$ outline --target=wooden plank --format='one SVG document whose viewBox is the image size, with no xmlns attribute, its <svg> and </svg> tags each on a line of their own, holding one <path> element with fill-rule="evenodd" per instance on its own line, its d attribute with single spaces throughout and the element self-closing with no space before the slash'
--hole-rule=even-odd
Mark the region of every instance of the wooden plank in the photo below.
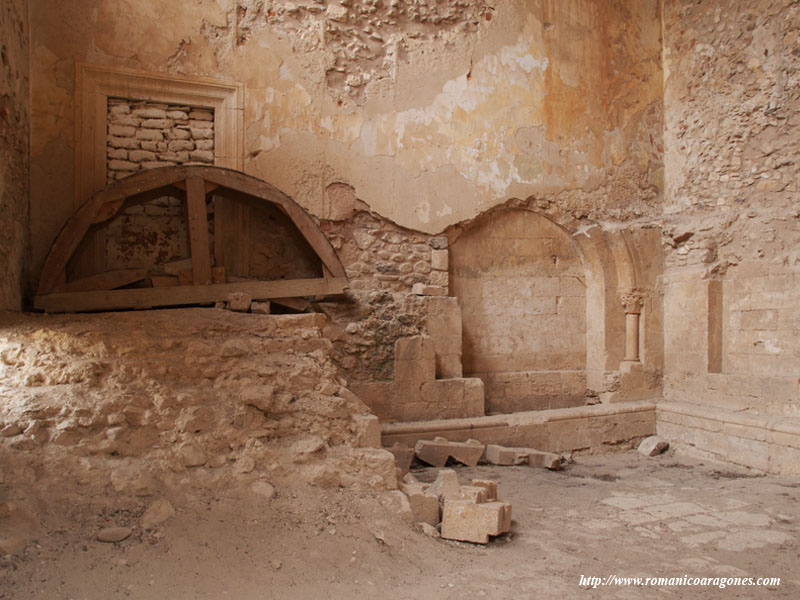
<svg viewBox="0 0 800 600">
<path fill-rule="evenodd" d="M 155 275 L 150 277 L 153 288 L 162 287 L 176 287 L 178 284 L 178 278 L 174 276 L 169 275 L 163 276 L 159 276 Z"/>
<path fill-rule="evenodd" d="M 211 268 L 212 283 L 217 284 L 226 283 L 227 280 L 226 275 L 226 271 L 224 266 L 215 266 Z"/>
<path fill-rule="evenodd" d="M 238 271 L 237 275 L 241 277 L 248 277 L 250 273 L 250 207 L 240 203 L 236 203 L 235 210 L 235 250 L 236 256 L 235 261 L 238 267 Z"/>
<path fill-rule="evenodd" d="M 189 269 L 181 270 L 177 272 L 178 284 L 180 286 L 189 286 L 193 284 L 193 272 Z"/>
<path fill-rule="evenodd" d="M 66 288 L 66 292 L 80 292 L 100 290 L 110 290 L 124 286 L 146 278 L 146 270 L 142 269 L 119 269 L 96 274 L 67 283 Z"/>
<path fill-rule="evenodd" d="M 205 285 L 211 282 L 210 248 L 208 231 L 207 212 L 205 197 L 205 184 L 203 179 L 196 177 L 191 177 L 186 180 L 187 196 L 186 202 L 193 280 L 194 285 Z"/>
<path fill-rule="evenodd" d="M 177 276 L 181 271 L 187 270 L 191 272 L 192 268 L 192 263 L 191 259 L 182 259 L 162 264 L 164 272 L 168 274 Z"/>
<path fill-rule="evenodd" d="M 212 303 L 226 299 L 229 293 L 240 292 L 248 294 L 254 300 L 269 300 L 273 298 L 286 298 L 302 296 L 318 296 L 340 294 L 347 288 L 347 278 L 319 279 L 280 280 L 265 282 L 246 282 L 208 285 L 160 288 L 148 288 L 53 294 L 35 297 L 34 305 L 36 309 L 53 313 L 66 312 L 97 311 L 136 308 L 144 308 Z"/>
<path fill-rule="evenodd" d="M 256 185 L 245 186 L 249 191 L 243 191 L 232 188 L 220 189 L 217 194 L 226 195 L 241 204 L 256 206 L 259 201 L 267 200 L 274 203 L 294 224 L 324 264 L 335 277 L 346 277 L 345 270 L 329 241 L 312 217 L 298 204 L 288 197 L 284 196 L 279 203 L 264 196 L 254 195 L 260 191 L 264 191 Z M 256 180 L 256 182 L 265 186 L 270 185 Z"/>
</svg>

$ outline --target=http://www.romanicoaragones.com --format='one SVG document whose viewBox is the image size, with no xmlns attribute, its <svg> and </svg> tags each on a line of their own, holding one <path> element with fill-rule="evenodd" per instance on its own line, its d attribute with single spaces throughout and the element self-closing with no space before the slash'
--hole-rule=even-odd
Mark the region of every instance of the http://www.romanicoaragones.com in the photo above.
<svg viewBox="0 0 800 600">
<path fill-rule="evenodd" d="M 708 577 L 684 575 L 679 577 L 624 577 L 613 574 L 602 577 L 598 576 L 588 576 L 580 574 L 579 586 L 586 588 L 595 588 L 607 586 L 629 586 L 662 587 L 680 586 L 693 587 L 715 587 L 721 589 L 729 587 L 745 587 L 754 586 L 771 588 L 779 586 L 782 580 L 778 577 Z"/>
</svg>

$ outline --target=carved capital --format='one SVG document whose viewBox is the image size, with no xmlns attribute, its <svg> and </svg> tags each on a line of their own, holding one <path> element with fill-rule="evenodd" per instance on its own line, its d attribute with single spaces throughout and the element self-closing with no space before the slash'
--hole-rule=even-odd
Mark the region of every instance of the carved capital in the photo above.
<svg viewBox="0 0 800 600">
<path fill-rule="evenodd" d="M 626 314 L 640 314 L 643 304 L 643 293 L 635 291 L 631 291 L 620 296 L 620 299 L 623 305 Z"/>
</svg>

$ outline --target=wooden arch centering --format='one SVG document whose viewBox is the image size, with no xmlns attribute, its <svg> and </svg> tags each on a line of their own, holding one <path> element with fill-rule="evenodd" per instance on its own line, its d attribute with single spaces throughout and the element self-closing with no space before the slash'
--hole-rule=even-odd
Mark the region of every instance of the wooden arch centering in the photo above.
<svg viewBox="0 0 800 600">
<path fill-rule="evenodd" d="M 345 270 L 335 251 L 321 229 L 306 211 L 288 196 L 270 184 L 235 170 L 201 166 L 179 166 L 158 168 L 141 172 L 118 181 L 91 197 L 69 219 L 55 240 L 44 265 L 34 303 L 35 308 L 50 312 L 78 312 L 211 303 L 226 299 L 231 292 L 243 292 L 258 300 L 307 296 L 324 296 L 342 293 L 347 287 Z M 145 278 L 145 270 L 134 269 L 101 273 L 67 285 L 66 280 L 67 264 L 92 226 L 108 221 L 120 212 L 124 206 L 145 202 L 179 190 L 185 194 L 191 261 L 191 285 L 156 288 L 114 289 Z M 289 279 L 213 284 L 205 197 L 216 190 L 241 203 L 269 202 L 288 216 L 322 262 L 322 277 L 309 279 Z"/>
</svg>

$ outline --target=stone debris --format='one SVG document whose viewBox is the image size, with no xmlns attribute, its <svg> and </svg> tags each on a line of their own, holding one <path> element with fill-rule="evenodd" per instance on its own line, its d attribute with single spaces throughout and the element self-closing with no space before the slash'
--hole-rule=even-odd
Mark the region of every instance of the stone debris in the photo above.
<svg viewBox="0 0 800 600">
<path fill-rule="evenodd" d="M 484 445 L 476 440 L 470 439 L 465 442 L 453 442 L 441 437 L 437 437 L 432 440 L 419 440 L 415 446 L 415 452 L 417 457 L 424 462 L 433 466 L 440 467 L 445 466 L 449 458 L 468 466 L 476 466 L 484 451 Z"/>
<path fill-rule="evenodd" d="M 183 464 L 186 468 L 198 467 L 206 464 L 207 458 L 205 453 L 201 447 L 193 441 L 189 441 L 182 444 L 179 449 L 179 454 Z"/>
<path fill-rule="evenodd" d="M 140 524 L 143 530 L 152 530 L 169 519 L 177 513 L 171 503 L 167 500 L 162 498 L 152 503 L 144 513 L 140 520 Z"/>
<path fill-rule="evenodd" d="M 482 480 L 472 479 L 472 486 L 485 488 L 487 491 L 487 501 L 498 500 L 498 483 L 494 481 L 488 480 Z"/>
<path fill-rule="evenodd" d="M 415 453 L 414 449 L 405 445 L 396 442 L 392 447 L 385 448 L 394 455 L 396 464 L 404 476 L 409 473 L 410 467 L 414 457 Z"/>
<path fill-rule="evenodd" d="M 271 303 L 268 301 L 253 301 L 250 306 L 250 312 L 257 314 L 270 314 L 271 308 Z"/>
<path fill-rule="evenodd" d="M 227 309 L 236 312 L 250 312 L 251 308 L 252 299 L 250 295 L 242 292 L 235 292 L 228 294 L 226 302 Z"/>
<path fill-rule="evenodd" d="M 106 543 L 114 543 L 123 541 L 132 535 L 132 529 L 129 527 L 108 527 L 100 530 L 97 535 L 97 540 Z"/>
<path fill-rule="evenodd" d="M 427 488 L 427 492 L 438 497 L 443 501 L 448 498 L 460 498 L 460 485 L 457 474 L 453 469 L 443 469 L 438 472 L 436 480 Z"/>
<path fill-rule="evenodd" d="M 659 436 L 655 435 L 646 438 L 638 445 L 638 452 L 644 456 L 649 457 L 656 456 L 666 451 L 669 447 L 669 442 L 668 442 Z"/>
<path fill-rule="evenodd" d="M 425 534 L 435 537 L 486 544 L 491 536 L 496 536 L 509 531 L 511 526 L 511 505 L 497 500 L 498 482 L 487 480 L 473 480 L 472 485 L 460 486 L 457 474 L 453 469 L 443 469 L 438 472 L 436 480 L 429 485 L 421 483 L 410 473 L 404 477 L 400 489 L 409 499 L 413 522 L 419 525 Z M 435 528 L 441 521 L 441 535 Z"/>
<path fill-rule="evenodd" d="M 273 485 L 265 481 L 255 481 L 251 486 L 251 490 L 255 493 L 263 497 L 268 500 L 273 499 L 276 495 L 276 491 Z"/>
<path fill-rule="evenodd" d="M 494 444 L 490 444 L 486 446 L 486 461 L 492 464 L 503 466 L 521 465 L 526 464 L 533 467 L 541 467 L 553 470 L 560 470 L 561 466 L 561 456 L 557 454 L 545 452 L 529 448 L 522 448 L 506 447 Z"/>
<path fill-rule="evenodd" d="M 447 500 L 444 507 L 441 536 L 446 539 L 450 539 L 484 544 L 488 543 L 490 536 L 496 536 L 509 531 L 511 526 L 511 504 L 498 501 L 475 503 L 470 500 Z"/>
<path fill-rule="evenodd" d="M 408 497 L 412 513 L 412 518 L 414 523 L 425 523 L 435 526 L 440 522 L 440 512 L 439 499 L 436 494 L 426 491 L 426 487 L 422 483 L 415 481 L 413 476 L 408 480 L 404 479 L 400 486 L 400 490 Z"/>
</svg>

